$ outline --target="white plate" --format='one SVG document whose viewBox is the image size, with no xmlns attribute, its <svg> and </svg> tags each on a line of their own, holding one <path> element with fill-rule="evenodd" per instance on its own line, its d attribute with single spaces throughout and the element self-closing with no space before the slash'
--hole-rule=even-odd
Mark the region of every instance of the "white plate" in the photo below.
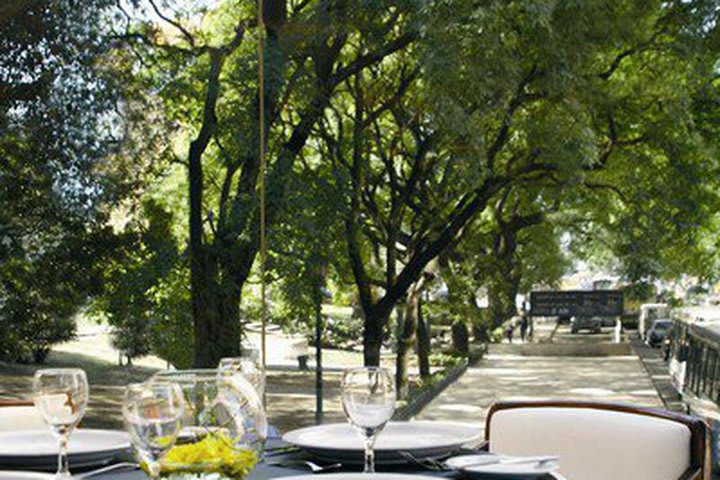
<svg viewBox="0 0 720 480">
<path fill-rule="evenodd" d="M 9 431 L 0 433 L 0 466 L 18 468 L 29 468 L 45 470 L 54 470 L 57 465 L 58 446 L 56 438 L 47 430 L 24 430 L 20 431 Z M 104 464 L 119 456 L 130 448 L 130 443 L 127 435 L 123 432 L 106 430 L 78 429 L 71 434 L 69 442 L 69 462 L 71 468 L 88 467 Z"/>
<path fill-rule="evenodd" d="M 496 459 L 500 462 L 504 459 L 514 459 L 520 457 L 512 457 L 492 454 L 469 455 L 459 456 L 450 458 L 445 462 L 448 467 L 462 472 L 464 476 L 471 479 L 476 478 L 480 480 L 522 479 L 533 478 L 551 473 L 558 468 L 558 462 L 554 461 L 546 462 L 541 464 L 535 463 L 510 464 L 496 463 L 491 463 L 483 465 L 478 465 L 479 462 Z"/>
<path fill-rule="evenodd" d="M 428 480 L 429 476 L 423 475 L 397 474 L 385 473 L 366 474 L 362 473 L 341 473 L 327 474 L 323 473 L 320 477 L 324 480 L 367 480 L 371 479 L 380 480 Z M 318 474 L 312 474 L 308 475 L 301 475 L 289 477 L 293 480 L 318 480 Z"/>
<path fill-rule="evenodd" d="M 414 421 L 412 422 L 389 422 L 378 436 L 375 444 L 376 460 L 377 464 L 402 464 L 406 462 L 398 452 L 408 452 L 419 458 L 440 458 L 448 456 L 464 445 L 481 439 L 481 431 L 463 424 L 447 422 L 425 421 Z M 324 460 L 357 464 L 362 463 L 364 448 L 360 435 L 348 423 L 334 423 L 298 429 L 285 434 L 282 439 L 305 450 L 315 457 Z"/>
<path fill-rule="evenodd" d="M 0 480 L 53 480 L 54 475 L 50 474 L 31 472 L 9 471 L 0 471 Z"/>
</svg>

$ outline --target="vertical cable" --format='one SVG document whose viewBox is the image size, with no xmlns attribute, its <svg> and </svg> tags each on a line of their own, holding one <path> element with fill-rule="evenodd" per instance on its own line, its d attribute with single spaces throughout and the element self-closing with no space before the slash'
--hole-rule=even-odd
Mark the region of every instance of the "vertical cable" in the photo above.
<svg viewBox="0 0 720 480">
<path fill-rule="evenodd" d="M 259 120 L 259 172 L 260 228 L 260 264 L 261 286 L 261 350 L 263 369 L 267 366 L 266 347 L 266 333 L 267 313 L 266 290 L 266 244 L 265 217 L 266 213 L 265 196 L 265 132 L 264 125 L 265 121 L 264 106 L 265 102 L 264 73 L 264 49 L 265 31 L 263 6 L 264 0 L 258 0 L 258 73 L 259 77 L 258 96 Z"/>
</svg>

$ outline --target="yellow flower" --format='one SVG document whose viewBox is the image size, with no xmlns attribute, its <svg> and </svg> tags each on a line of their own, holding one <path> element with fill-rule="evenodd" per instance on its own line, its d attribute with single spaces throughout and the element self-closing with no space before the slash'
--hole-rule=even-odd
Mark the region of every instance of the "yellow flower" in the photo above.
<svg viewBox="0 0 720 480">
<path fill-rule="evenodd" d="M 243 478 L 253 470 L 258 460 L 258 456 L 255 451 L 237 448 L 234 441 L 224 432 L 218 431 L 209 434 L 199 441 L 194 443 L 175 446 L 169 451 L 162 464 L 162 474 L 183 473 L 218 473 L 231 478 Z"/>
</svg>

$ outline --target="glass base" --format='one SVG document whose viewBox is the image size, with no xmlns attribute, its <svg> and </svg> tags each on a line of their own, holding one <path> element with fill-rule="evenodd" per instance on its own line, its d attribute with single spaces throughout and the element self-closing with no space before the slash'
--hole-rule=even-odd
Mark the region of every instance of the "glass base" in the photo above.
<svg viewBox="0 0 720 480">
<path fill-rule="evenodd" d="M 237 480 L 243 477 L 230 477 L 217 472 L 211 473 L 186 473 L 176 472 L 174 473 L 166 474 L 162 474 L 159 478 L 166 480 Z"/>
<path fill-rule="evenodd" d="M 58 472 L 53 476 L 53 480 L 71 480 L 75 478 L 72 474 L 66 473 L 62 473 Z"/>
</svg>

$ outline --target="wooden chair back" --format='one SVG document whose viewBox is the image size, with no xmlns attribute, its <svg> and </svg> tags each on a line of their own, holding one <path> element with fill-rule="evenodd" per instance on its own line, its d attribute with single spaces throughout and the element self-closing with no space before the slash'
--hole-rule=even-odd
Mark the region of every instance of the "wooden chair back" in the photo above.
<svg viewBox="0 0 720 480">
<path fill-rule="evenodd" d="M 577 401 L 557 400 L 542 400 L 538 401 L 500 401 L 490 407 L 486 420 L 485 436 L 491 450 L 493 449 L 492 440 L 492 432 L 494 416 L 501 412 L 507 412 L 513 409 L 556 409 L 578 409 L 587 409 L 597 412 L 612 412 L 651 417 L 677 423 L 686 427 L 689 432 L 689 465 L 685 471 L 677 480 L 699 480 L 703 478 L 706 461 L 706 446 L 708 429 L 704 421 L 696 417 L 660 409 L 610 402 Z M 580 448 L 596 449 L 598 445 L 581 445 Z M 620 433 L 617 441 L 622 441 Z M 542 450 L 543 444 L 537 447 Z"/>
</svg>

